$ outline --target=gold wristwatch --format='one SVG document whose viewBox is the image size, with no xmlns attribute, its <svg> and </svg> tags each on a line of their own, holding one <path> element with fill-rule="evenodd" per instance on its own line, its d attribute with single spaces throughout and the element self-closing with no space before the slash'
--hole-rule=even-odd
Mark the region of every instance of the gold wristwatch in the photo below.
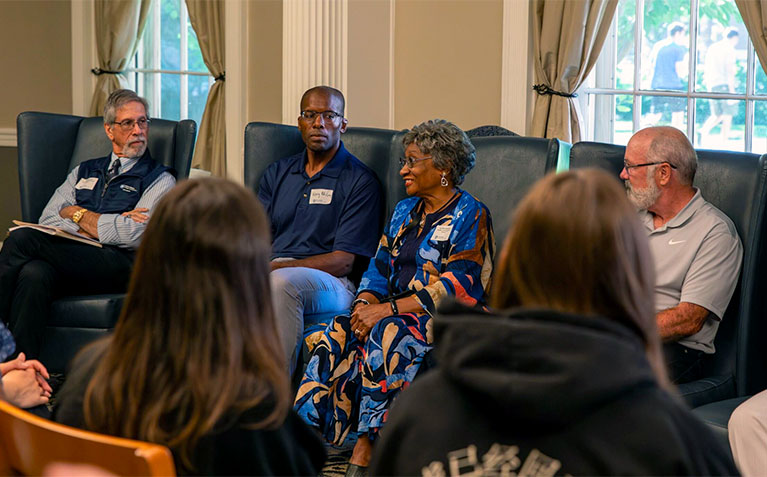
<svg viewBox="0 0 767 477">
<path fill-rule="evenodd" d="M 83 208 L 78 210 L 74 213 L 72 217 L 72 221 L 77 224 L 78 224 L 83 217 L 84 215 L 87 211 L 87 209 Z"/>
</svg>

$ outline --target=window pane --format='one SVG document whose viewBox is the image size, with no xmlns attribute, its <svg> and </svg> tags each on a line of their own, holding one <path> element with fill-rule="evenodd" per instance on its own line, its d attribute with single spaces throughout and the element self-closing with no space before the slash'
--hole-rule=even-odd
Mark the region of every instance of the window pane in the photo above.
<svg viewBox="0 0 767 477">
<path fill-rule="evenodd" d="M 599 60 L 590 76 L 589 86 L 601 88 L 612 88 L 628 90 L 633 89 L 634 79 L 634 37 L 636 10 L 636 0 L 625 0 L 619 2 L 615 18 L 602 50 Z"/>
<path fill-rule="evenodd" d="M 757 57 L 755 60 L 755 94 L 767 94 L 767 76 L 764 71 Z"/>
<path fill-rule="evenodd" d="M 589 96 L 587 115 L 588 124 L 587 133 L 588 140 L 607 143 L 626 144 L 633 133 L 633 96 L 626 94 L 619 95 L 603 94 L 594 94 Z"/>
<path fill-rule="evenodd" d="M 614 20 L 597 63 L 581 89 L 585 94 L 580 102 L 583 109 L 588 111 L 587 136 L 593 140 L 625 144 L 634 125 L 641 128 L 658 125 L 670 125 L 686 133 L 689 121 L 694 119 L 692 140 L 696 147 L 744 151 L 748 136 L 751 151 L 767 151 L 767 75 L 758 60 L 752 66 L 747 63 L 753 49 L 735 0 L 620 0 Z M 746 95 L 752 93 L 762 100 L 754 101 L 754 124 L 746 124 Z M 641 45 L 634 45 L 636 25 L 640 28 Z M 753 66 L 753 84 L 747 84 L 748 71 Z M 636 99 L 629 90 L 639 90 Z M 694 6 L 697 18 L 690 18 Z M 649 90 L 663 95 L 659 96 L 641 90 Z M 688 31 L 694 22 L 697 31 Z M 694 43 L 696 51 L 690 51 L 690 43 Z"/>
<path fill-rule="evenodd" d="M 747 34 L 740 15 L 733 1 L 718 1 L 704 0 L 699 3 L 699 15 L 697 49 L 697 68 L 696 89 L 700 91 L 745 93 L 746 79 L 746 62 Z"/>
<path fill-rule="evenodd" d="M 180 75 L 170 74 L 161 74 L 161 117 L 165 119 L 180 120 Z"/>
<path fill-rule="evenodd" d="M 683 97 L 657 96 L 643 96 L 641 100 L 641 118 L 640 123 L 642 128 L 653 126 L 657 126 L 666 125 L 675 127 L 686 133 L 687 121 L 687 99 Z"/>
<path fill-rule="evenodd" d="M 197 37 L 189 21 L 187 21 L 187 25 L 188 37 L 187 41 L 188 61 L 188 70 L 191 71 L 208 73 L 208 69 L 204 63 Z"/>
<path fill-rule="evenodd" d="M 613 142 L 614 132 L 614 123 L 616 119 L 615 108 L 616 96 L 608 94 L 589 95 L 587 115 L 588 119 L 588 124 L 587 133 L 590 140 L 609 143 Z"/>
<path fill-rule="evenodd" d="M 147 22 L 137 49 L 135 67 L 139 69 L 157 69 L 160 67 L 159 46 L 160 37 L 157 31 L 157 22 L 159 18 L 156 14 L 161 6 L 156 2 L 152 2 L 147 17 Z"/>
<path fill-rule="evenodd" d="M 687 85 L 689 40 L 688 36 L 690 13 L 690 0 L 646 0 L 644 10 L 643 49 L 648 60 L 642 62 L 642 87 L 657 90 L 687 91 Z"/>
<path fill-rule="evenodd" d="M 130 73 L 130 72 L 125 74 L 126 77 L 128 82 L 127 88 L 134 91 L 141 96 L 141 95 L 138 91 L 138 73 Z"/>
<path fill-rule="evenodd" d="M 158 118 L 162 117 L 161 105 L 159 101 L 160 87 L 160 75 L 155 73 L 137 73 L 137 87 L 136 92 L 147 100 L 149 105 L 149 111 L 150 117 Z"/>
<path fill-rule="evenodd" d="M 138 95 L 146 98 L 144 87 L 144 79 L 145 75 L 142 73 L 136 73 L 130 76 L 133 76 L 132 87 L 133 89 Z M 152 116 L 152 112 L 150 107 L 149 115 Z"/>
<path fill-rule="evenodd" d="M 207 99 L 209 88 L 209 76 L 189 76 L 188 85 L 188 118 L 193 119 L 197 122 L 199 128 Z"/>
<path fill-rule="evenodd" d="M 756 153 L 761 154 L 767 151 L 767 101 L 754 101 L 754 127 L 751 151 Z"/>
<path fill-rule="evenodd" d="M 180 0 L 163 0 L 161 4 L 162 11 L 161 16 L 161 69 L 170 70 L 180 70 Z"/>
<path fill-rule="evenodd" d="M 626 145 L 633 133 L 633 97 L 630 95 L 614 95 L 615 105 L 615 118 L 612 143 Z"/>
<path fill-rule="evenodd" d="M 696 99 L 696 117 L 694 146 L 709 149 L 715 149 L 739 151 L 743 151 L 745 146 L 745 101 L 729 100 Z"/>
<path fill-rule="evenodd" d="M 187 70 L 203 73 L 207 76 L 183 76 L 189 81 L 182 81 L 182 75 L 150 72 L 146 73 L 134 73 L 129 79 L 131 86 L 149 102 L 151 117 L 175 120 L 184 119 L 180 117 L 181 111 L 185 109 L 185 116 L 192 118 L 199 123 L 206 103 L 210 80 L 207 69 L 203 60 L 197 37 L 187 17 L 186 19 L 187 49 Z M 157 0 L 152 2 L 147 20 L 147 24 L 137 51 L 135 60 L 130 63 L 132 68 L 155 70 L 180 70 L 182 65 L 181 60 L 181 26 L 182 0 Z M 186 103 L 182 109 L 181 98 L 185 96 Z M 182 95 L 182 87 L 186 89 Z"/>
</svg>

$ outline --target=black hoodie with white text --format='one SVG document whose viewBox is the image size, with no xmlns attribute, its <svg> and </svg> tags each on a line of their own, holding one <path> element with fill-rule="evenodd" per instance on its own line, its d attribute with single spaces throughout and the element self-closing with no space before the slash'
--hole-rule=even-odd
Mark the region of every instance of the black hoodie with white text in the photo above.
<svg viewBox="0 0 767 477">
<path fill-rule="evenodd" d="M 371 475 L 510 475 L 523 476 L 584 475 L 738 475 L 733 461 L 707 428 L 679 400 L 658 386 L 638 336 L 626 326 L 604 318 L 572 315 L 546 310 L 519 309 L 505 315 L 489 315 L 455 307 L 440 312 L 434 319 L 436 368 L 424 374 L 397 398 L 375 444 Z"/>
</svg>

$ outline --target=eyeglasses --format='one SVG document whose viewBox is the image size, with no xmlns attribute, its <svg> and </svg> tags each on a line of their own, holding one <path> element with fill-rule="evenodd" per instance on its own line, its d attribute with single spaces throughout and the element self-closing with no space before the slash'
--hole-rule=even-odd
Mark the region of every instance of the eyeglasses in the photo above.
<svg viewBox="0 0 767 477">
<path fill-rule="evenodd" d="M 635 168 L 661 164 L 668 164 L 672 169 L 676 169 L 677 167 L 668 161 L 653 162 L 637 164 L 632 164 L 634 165 L 627 163 L 624 159 L 624 161 L 623 165 L 627 172 L 630 172 L 631 169 Z"/>
<path fill-rule="evenodd" d="M 405 167 L 406 165 L 410 170 L 417 163 L 432 158 L 432 156 L 427 156 L 422 158 L 404 157 L 400 157 L 399 160 L 401 167 Z"/>
<path fill-rule="evenodd" d="M 333 111 L 323 111 L 321 112 L 305 110 L 300 112 L 300 116 L 301 118 L 310 122 L 314 121 L 319 114 L 326 121 L 333 121 L 337 118 L 342 118 L 342 115 Z"/>
<path fill-rule="evenodd" d="M 138 120 L 128 119 L 119 122 L 115 121 L 114 124 L 119 126 L 123 132 L 128 132 L 133 130 L 135 125 L 138 125 L 141 130 L 146 130 L 150 123 L 150 119 L 146 118 L 139 118 Z"/>
</svg>

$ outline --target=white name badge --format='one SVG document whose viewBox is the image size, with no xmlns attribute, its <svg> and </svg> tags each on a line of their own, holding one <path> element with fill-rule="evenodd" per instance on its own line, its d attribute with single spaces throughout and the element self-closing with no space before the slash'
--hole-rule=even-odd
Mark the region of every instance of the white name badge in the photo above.
<svg viewBox="0 0 767 477">
<path fill-rule="evenodd" d="M 92 177 L 90 178 L 84 178 L 80 179 L 78 183 L 76 184 L 75 188 L 79 190 L 84 189 L 89 190 L 93 190 L 96 185 L 98 181 L 98 177 Z"/>
<path fill-rule="evenodd" d="M 436 241 L 444 241 L 449 239 L 452 229 L 452 225 L 442 225 L 436 227 L 434 232 L 432 235 L 431 240 Z"/>
<path fill-rule="evenodd" d="M 310 197 L 309 204 L 319 204 L 326 205 L 331 203 L 333 194 L 333 190 L 327 189 L 312 189 Z"/>
</svg>

